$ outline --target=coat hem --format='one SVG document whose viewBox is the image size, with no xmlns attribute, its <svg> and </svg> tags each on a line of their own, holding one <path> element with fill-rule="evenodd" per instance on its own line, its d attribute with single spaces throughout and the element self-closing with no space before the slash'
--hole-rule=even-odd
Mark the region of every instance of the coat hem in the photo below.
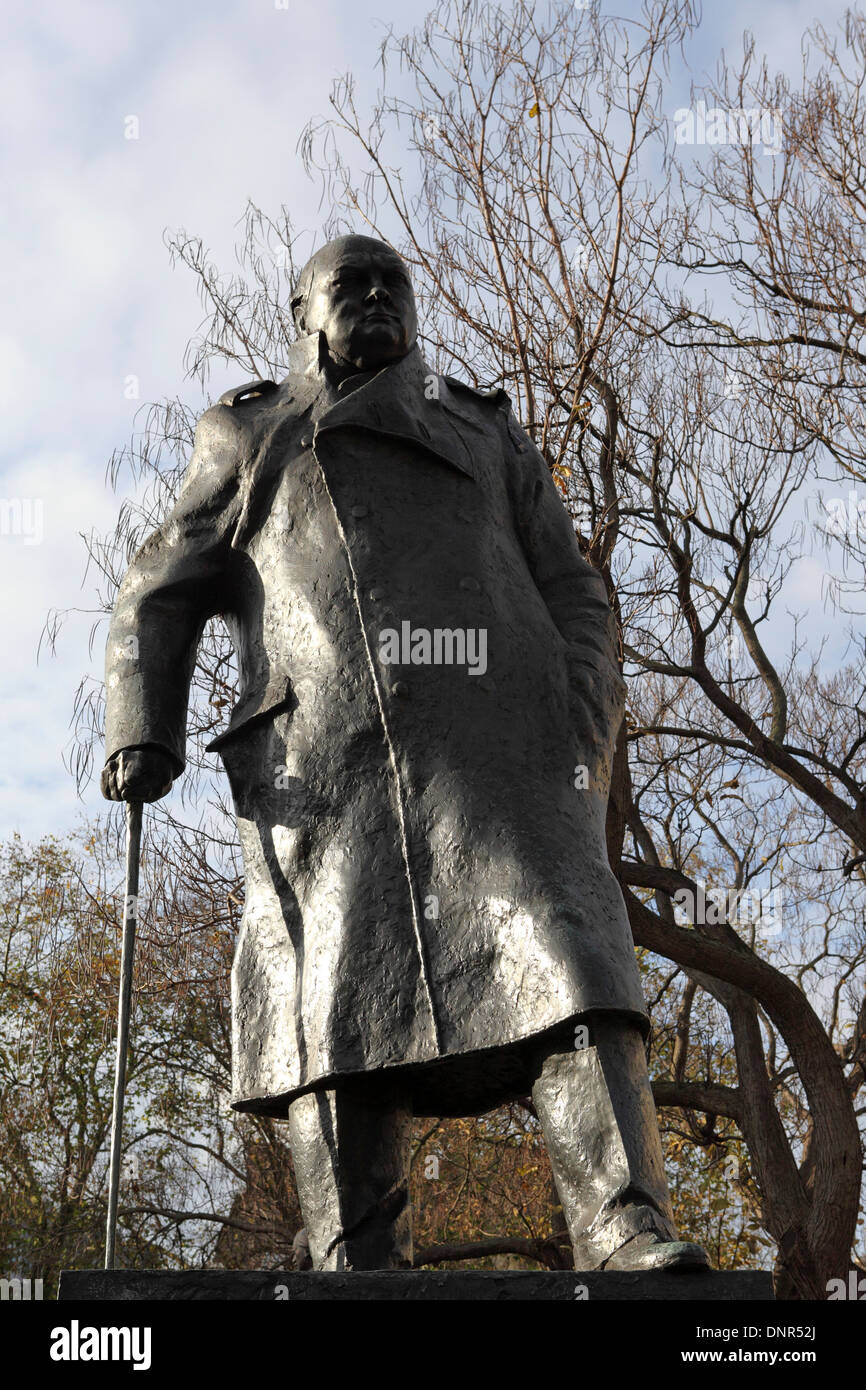
<svg viewBox="0 0 866 1390">
<path fill-rule="evenodd" d="M 331 1089 L 340 1084 L 361 1082 L 366 1076 L 381 1081 L 384 1073 L 390 1074 L 398 1086 L 404 1082 L 414 1115 L 444 1117 L 478 1115 L 529 1092 L 544 1056 L 559 1042 L 567 1051 L 573 1044 L 573 1030 L 577 1023 L 601 1015 L 616 1015 L 638 1027 L 645 1041 L 651 1026 L 647 1013 L 635 1009 L 606 1006 L 578 1011 L 554 1024 L 500 1044 L 442 1056 L 425 1061 L 387 1063 L 374 1067 L 329 1072 L 281 1092 L 231 1100 L 233 1111 L 286 1120 L 290 1103 L 311 1092 Z"/>
</svg>

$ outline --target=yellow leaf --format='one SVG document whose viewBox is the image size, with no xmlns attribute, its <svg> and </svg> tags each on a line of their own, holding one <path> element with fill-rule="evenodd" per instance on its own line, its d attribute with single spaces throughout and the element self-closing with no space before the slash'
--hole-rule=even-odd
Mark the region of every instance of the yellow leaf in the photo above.
<svg viewBox="0 0 866 1390">
<path fill-rule="evenodd" d="M 538 103 L 536 102 L 532 107 L 528 113 L 530 117 L 533 117 L 539 115 L 540 108 Z"/>
</svg>

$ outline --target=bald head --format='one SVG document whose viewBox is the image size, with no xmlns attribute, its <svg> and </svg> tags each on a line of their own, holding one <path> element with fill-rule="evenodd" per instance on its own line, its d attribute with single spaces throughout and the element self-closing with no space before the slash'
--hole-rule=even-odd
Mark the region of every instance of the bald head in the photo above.
<svg viewBox="0 0 866 1390">
<path fill-rule="evenodd" d="M 414 344 L 418 329 L 413 289 L 404 261 L 385 243 L 362 235 L 340 236 L 319 249 L 301 270 L 290 304 L 299 334 L 324 331 L 331 359 L 336 366 L 365 371 L 404 357 Z"/>
</svg>

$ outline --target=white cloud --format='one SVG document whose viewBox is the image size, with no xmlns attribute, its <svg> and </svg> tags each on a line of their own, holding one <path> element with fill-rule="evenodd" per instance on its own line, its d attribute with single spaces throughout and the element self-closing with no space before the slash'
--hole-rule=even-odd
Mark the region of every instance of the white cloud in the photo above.
<svg viewBox="0 0 866 1390">
<path fill-rule="evenodd" d="M 116 5 L 81 1 L 19 8 L 5 26 L 0 115 L 6 135 L 5 186 L 14 191 L 4 210 L 2 261 L 4 320 L 0 342 L 0 403 L 5 417 L 0 467 L 0 499 L 42 499 L 44 535 L 41 545 L 26 545 L 22 536 L 0 535 L 2 748 L 0 836 L 19 826 L 29 837 L 57 829 L 72 821 L 78 803 L 61 755 L 69 743 L 73 692 L 83 674 L 101 675 L 102 636 L 89 657 L 90 616 L 70 618 L 55 658 L 35 656 L 45 617 L 51 608 L 94 607 L 94 582 L 81 585 L 86 555 L 78 531 L 111 531 L 120 501 L 105 486 L 105 465 L 112 451 L 128 442 L 140 403 L 181 393 L 195 404 L 198 392 L 183 381 L 182 352 L 202 317 L 194 283 L 184 270 L 172 271 L 162 239 L 164 229 L 185 226 L 211 246 L 219 263 L 229 269 L 239 220 L 250 195 L 271 211 L 287 202 L 300 229 L 318 227 L 318 190 L 304 178 L 294 147 L 309 116 L 326 112 L 330 79 L 352 67 L 371 92 L 381 29 L 376 20 L 412 24 L 427 6 L 402 0 L 364 0 L 277 9 L 268 1 L 181 6 L 161 0 Z M 139 140 L 124 140 L 124 118 L 133 113 L 141 120 Z M 124 380 L 134 373 L 140 380 L 140 401 L 125 399 Z"/>
</svg>

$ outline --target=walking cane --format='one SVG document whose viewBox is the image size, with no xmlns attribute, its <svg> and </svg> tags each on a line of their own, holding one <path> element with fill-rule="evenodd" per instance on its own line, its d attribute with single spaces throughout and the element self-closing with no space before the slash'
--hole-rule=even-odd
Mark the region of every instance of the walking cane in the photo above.
<svg viewBox="0 0 866 1390">
<path fill-rule="evenodd" d="M 129 801 L 126 806 L 126 870 L 119 999 L 116 1062 L 110 1152 L 109 1191 L 105 1251 L 105 1270 L 115 1269 L 115 1240 L 121 1157 L 123 1110 L 126 1080 L 126 1069 L 131 1003 L 131 993 L 135 944 L 142 816 L 142 801 Z"/>
</svg>

